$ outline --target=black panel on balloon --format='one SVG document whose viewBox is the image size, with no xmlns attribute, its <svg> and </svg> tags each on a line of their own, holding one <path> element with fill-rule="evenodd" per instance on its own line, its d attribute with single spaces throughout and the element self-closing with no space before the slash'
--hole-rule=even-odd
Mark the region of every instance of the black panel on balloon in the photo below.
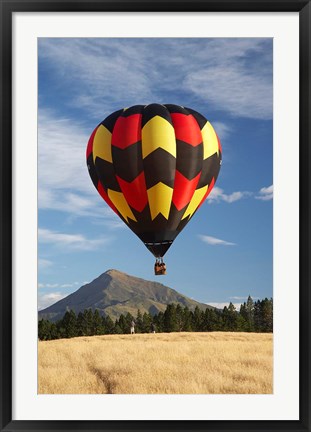
<svg viewBox="0 0 311 432">
<path fill-rule="evenodd" d="M 114 126 L 119 116 L 123 113 L 123 109 L 122 109 L 115 112 L 110 115 L 102 122 L 100 123 L 104 126 L 112 133 Z"/>
<path fill-rule="evenodd" d="M 144 166 L 143 162 L 142 155 L 141 141 L 140 141 L 124 149 L 112 146 L 112 155 L 113 163 L 115 171 L 115 175 L 117 175 L 127 182 L 131 182 L 136 179 L 139 174 L 144 170 Z"/>
<path fill-rule="evenodd" d="M 166 151 L 159 147 L 158 149 L 149 154 L 143 161 L 147 189 L 149 189 L 155 185 L 160 182 L 164 183 L 164 184 L 173 188 L 175 176 L 176 158 Z"/>
<path fill-rule="evenodd" d="M 172 124 L 172 122 L 170 114 L 168 110 L 164 105 L 156 104 L 152 104 L 145 106 L 145 107 L 143 111 L 142 123 L 142 127 L 151 119 L 156 116 L 160 116 L 166 120 L 171 124 Z"/>
<path fill-rule="evenodd" d="M 115 176 L 115 172 L 114 167 L 111 163 L 104 160 L 98 157 L 97 157 L 95 161 L 95 165 L 97 174 L 100 181 L 102 185 L 105 189 L 109 189 L 120 192 L 121 190 L 118 182 Z"/>
</svg>

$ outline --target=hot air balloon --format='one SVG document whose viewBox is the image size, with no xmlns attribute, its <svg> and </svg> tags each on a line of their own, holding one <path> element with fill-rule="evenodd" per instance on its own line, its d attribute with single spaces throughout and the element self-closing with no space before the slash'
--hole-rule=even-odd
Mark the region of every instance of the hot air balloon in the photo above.
<svg viewBox="0 0 311 432">
<path fill-rule="evenodd" d="M 177 236 L 186 225 L 210 193 L 218 176 L 221 164 L 222 152 L 220 141 L 210 122 L 202 115 L 192 109 L 171 104 L 150 104 L 148 105 L 137 105 L 119 110 L 111 114 L 96 127 L 90 137 L 87 147 L 87 165 L 92 182 L 100 195 L 111 208 L 142 241 L 156 259 L 155 274 L 165 274 L 163 258 Z"/>
</svg>

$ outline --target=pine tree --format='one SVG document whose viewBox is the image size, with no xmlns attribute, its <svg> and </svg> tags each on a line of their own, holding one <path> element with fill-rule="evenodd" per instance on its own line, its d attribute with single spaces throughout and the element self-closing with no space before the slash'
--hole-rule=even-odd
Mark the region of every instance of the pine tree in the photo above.
<svg viewBox="0 0 311 432">
<path fill-rule="evenodd" d="M 142 333 L 143 329 L 143 319 L 142 314 L 139 308 L 137 311 L 136 321 L 135 319 L 136 325 L 136 329 L 134 330 L 138 333 Z"/>
<path fill-rule="evenodd" d="M 212 331 L 210 315 L 210 311 L 207 307 L 205 311 L 204 310 L 202 325 L 202 331 Z"/>
<path fill-rule="evenodd" d="M 238 315 L 235 307 L 233 303 L 230 302 L 228 307 L 226 306 L 224 307 L 223 312 L 223 327 L 224 331 L 236 331 L 237 329 L 237 315 Z"/>
<path fill-rule="evenodd" d="M 244 331 L 251 332 L 255 331 L 255 306 L 253 300 L 249 295 L 247 301 L 247 302 L 242 305 L 241 304 L 240 313 L 242 317 L 243 317 L 246 323 L 246 327 Z"/>
<path fill-rule="evenodd" d="M 177 330 L 176 311 L 176 306 L 173 304 L 169 304 L 166 309 L 164 313 L 164 331 L 167 332 L 176 332 Z"/>
<path fill-rule="evenodd" d="M 85 336 L 86 334 L 85 321 L 84 316 L 82 312 L 79 312 L 77 319 L 77 335 L 80 336 Z"/>
<path fill-rule="evenodd" d="M 246 310 L 248 318 L 249 331 L 251 332 L 254 331 L 254 304 L 253 300 L 249 294 L 246 305 Z"/>
<path fill-rule="evenodd" d="M 114 327 L 114 334 L 123 334 L 123 332 L 120 326 L 118 326 L 120 325 L 116 323 Z"/>
<path fill-rule="evenodd" d="M 82 325 L 83 329 L 83 333 L 85 336 L 89 336 L 93 335 L 93 313 L 91 308 L 87 309 L 85 309 L 83 313 L 83 323 Z"/>
<path fill-rule="evenodd" d="M 38 323 L 38 339 L 44 341 L 49 340 L 52 338 L 51 335 L 51 325 L 50 321 L 44 319 L 40 319 Z"/>
<path fill-rule="evenodd" d="M 184 331 L 192 332 L 192 316 L 188 307 L 186 305 L 183 310 L 183 315 Z"/>
<path fill-rule="evenodd" d="M 182 331 L 184 330 L 184 315 L 183 310 L 180 304 L 177 304 L 176 309 L 176 321 L 177 331 L 181 332 Z"/>
<path fill-rule="evenodd" d="M 155 325 L 156 326 L 157 332 L 163 332 L 164 330 L 164 314 L 161 310 L 158 314 L 153 317 L 153 321 Z"/>
<path fill-rule="evenodd" d="M 123 314 L 122 313 L 117 321 L 116 319 L 116 325 L 118 325 L 121 330 L 121 333 L 124 334 L 129 333 L 130 329 L 131 328 L 127 328 L 127 323 L 125 318 Z"/>
<path fill-rule="evenodd" d="M 236 322 L 236 330 L 240 332 L 246 332 L 248 327 L 245 318 L 240 314 L 242 313 L 238 313 L 237 315 Z"/>
<path fill-rule="evenodd" d="M 266 332 L 273 332 L 273 302 L 272 297 L 270 300 L 266 298 L 265 299 L 261 301 L 261 320 L 262 324 L 261 331 Z"/>
<path fill-rule="evenodd" d="M 126 327 L 125 333 L 130 333 L 130 330 L 132 321 L 136 322 L 135 323 L 135 333 L 137 333 L 139 332 L 137 326 L 137 322 L 135 321 L 133 316 L 128 312 L 125 317 Z"/>
<path fill-rule="evenodd" d="M 194 311 L 193 314 L 193 320 L 192 327 L 194 331 L 198 332 L 202 331 L 203 323 L 203 311 L 198 308 L 200 307 L 196 306 Z"/>
<path fill-rule="evenodd" d="M 67 338 L 71 338 L 77 336 L 77 318 L 75 312 L 72 310 L 68 311 L 66 311 L 61 323 L 61 327 L 63 330 L 63 337 Z"/>
<path fill-rule="evenodd" d="M 92 333 L 94 335 L 100 335 L 104 333 L 103 325 L 101 317 L 98 309 L 95 309 L 93 316 Z"/>
<path fill-rule="evenodd" d="M 209 331 L 217 331 L 222 330 L 223 325 L 222 320 L 222 312 L 215 309 L 209 309 L 208 316 L 209 320 L 208 327 Z"/>
<path fill-rule="evenodd" d="M 143 315 L 142 324 L 142 332 L 145 333 L 150 333 L 151 325 L 152 321 L 152 317 L 150 315 L 145 312 Z"/>
<path fill-rule="evenodd" d="M 105 334 L 112 334 L 114 333 L 114 329 L 115 325 L 110 316 L 105 316 L 107 317 L 103 317 L 103 325 Z"/>
</svg>

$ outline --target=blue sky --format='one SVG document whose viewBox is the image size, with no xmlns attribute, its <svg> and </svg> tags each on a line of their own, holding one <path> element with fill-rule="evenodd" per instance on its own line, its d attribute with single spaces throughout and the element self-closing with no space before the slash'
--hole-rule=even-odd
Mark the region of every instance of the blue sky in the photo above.
<svg viewBox="0 0 311 432">
<path fill-rule="evenodd" d="M 272 62 L 273 52 L 272 39 L 249 38 L 185 39 L 176 38 L 166 39 L 110 39 L 40 38 L 38 42 L 39 99 L 38 144 L 38 235 L 39 248 L 38 301 L 39 308 L 44 308 L 72 292 L 110 268 L 114 268 L 132 275 L 163 283 L 198 301 L 220 306 L 229 302 L 240 304 L 250 295 L 255 299 L 273 296 L 272 276 L 273 198 Z M 220 138 L 223 150 L 223 163 L 216 185 L 209 197 L 175 241 L 165 257 L 169 273 L 159 278 L 153 275 L 154 258 L 139 239 L 124 225 L 99 196 L 89 177 L 85 159 L 85 150 L 89 136 L 98 123 L 115 110 L 137 104 L 172 103 L 190 107 L 201 113 L 212 123 Z"/>
</svg>

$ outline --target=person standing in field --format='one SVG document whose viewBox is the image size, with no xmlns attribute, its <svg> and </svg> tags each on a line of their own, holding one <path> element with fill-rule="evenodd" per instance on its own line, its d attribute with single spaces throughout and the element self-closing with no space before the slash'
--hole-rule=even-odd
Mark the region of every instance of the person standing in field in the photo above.
<svg viewBox="0 0 311 432">
<path fill-rule="evenodd" d="M 131 334 L 135 334 L 135 321 L 133 320 L 132 319 L 130 331 Z"/>
<path fill-rule="evenodd" d="M 155 333 L 156 328 L 155 330 L 155 324 L 153 323 L 151 323 L 151 332 L 154 333 Z"/>
</svg>

